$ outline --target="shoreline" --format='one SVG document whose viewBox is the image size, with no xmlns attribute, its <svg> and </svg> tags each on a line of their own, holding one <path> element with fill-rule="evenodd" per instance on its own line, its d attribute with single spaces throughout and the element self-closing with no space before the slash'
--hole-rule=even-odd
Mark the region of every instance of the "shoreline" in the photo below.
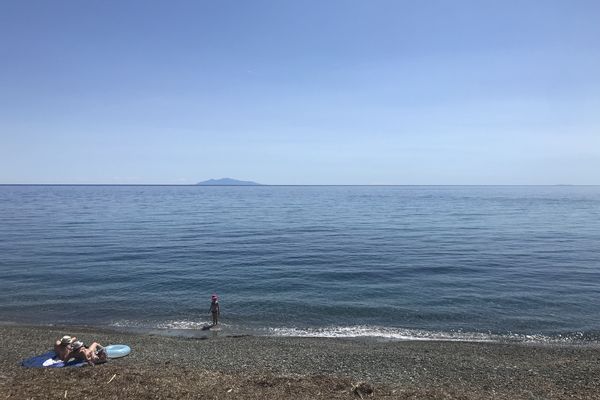
<svg viewBox="0 0 600 400">
<path fill-rule="evenodd" d="M 582 336 L 569 335 L 547 336 L 542 334 L 474 332 L 464 331 L 427 331 L 419 329 L 412 329 L 358 326 L 345 327 L 309 328 L 305 329 L 291 328 L 273 328 L 271 333 L 251 328 L 232 327 L 227 324 L 220 324 L 218 330 L 213 330 L 209 323 L 199 324 L 193 327 L 156 327 L 125 325 L 111 325 L 39 324 L 0 320 L 0 328 L 6 326 L 40 329 L 87 330 L 95 332 L 118 333 L 147 336 L 157 336 L 178 338 L 201 339 L 217 336 L 222 337 L 248 337 L 300 339 L 305 338 L 341 340 L 359 340 L 385 342 L 447 342 L 470 343 L 509 344 L 528 346 L 548 346 L 594 348 L 600 348 L 600 341 L 595 339 L 586 339 Z M 404 334 L 390 335 L 389 332 L 394 330 L 406 332 Z"/>
<path fill-rule="evenodd" d="M 248 336 L 244 335 L 197 337 L 178 337 L 122 332 L 104 328 L 44 326 L 0 324 L 0 398 L 42 398 L 41 393 L 93 398 L 227 398 L 272 398 L 276 399 L 317 398 L 356 398 L 351 386 L 365 381 L 374 390 L 374 398 L 399 398 L 532 399 L 592 398 L 600 391 L 600 347 L 594 346 L 548 345 L 443 341 L 389 341 L 366 338 L 327 338 Z M 64 334 L 74 334 L 87 343 L 97 341 L 103 344 L 129 344 L 132 348 L 132 355 L 95 367 L 55 369 L 25 369 L 20 366 L 20 360 L 42 353 L 52 347 L 52 341 Z"/>
</svg>

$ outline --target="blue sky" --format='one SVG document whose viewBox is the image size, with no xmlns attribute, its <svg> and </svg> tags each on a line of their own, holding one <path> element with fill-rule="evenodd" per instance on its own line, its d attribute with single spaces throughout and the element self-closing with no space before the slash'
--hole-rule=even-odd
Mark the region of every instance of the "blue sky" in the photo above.
<svg viewBox="0 0 600 400">
<path fill-rule="evenodd" d="M 0 2 L 0 183 L 190 183 L 224 176 L 277 184 L 600 184 L 600 1 L 280 1 L 25 1 Z"/>
</svg>

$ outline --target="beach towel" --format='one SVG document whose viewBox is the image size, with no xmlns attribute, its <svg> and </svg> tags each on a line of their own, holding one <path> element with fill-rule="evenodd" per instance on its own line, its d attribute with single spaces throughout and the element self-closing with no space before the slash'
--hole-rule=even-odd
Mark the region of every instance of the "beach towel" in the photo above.
<svg viewBox="0 0 600 400">
<path fill-rule="evenodd" d="M 56 358 L 56 353 L 53 351 L 49 351 L 49 352 L 36 356 L 23 360 L 21 364 L 23 367 L 30 368 L 50 368 L 73 367 L 79 367 L 87 364 L 83 361 L 71 360 L 66 363 Z"/>
</svg>

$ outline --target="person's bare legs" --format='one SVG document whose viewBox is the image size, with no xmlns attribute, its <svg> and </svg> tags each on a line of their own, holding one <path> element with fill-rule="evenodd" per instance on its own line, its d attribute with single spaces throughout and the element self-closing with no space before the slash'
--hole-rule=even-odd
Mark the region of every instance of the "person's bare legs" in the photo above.
<svg viewBox="0 0 600 400">
<path fill-rule="evenodd" d="M 94 362 L 101 361 L 106 361 L 107 357 L 106 352 L 103 346 L 96 342 L 93 342 L 88 348 L 88 350 L 91 354 L 94 361 Z"/>
<path fill-rule="evenodd" d="M 88 345 L 88 349 L 92 351 L 92 352 L 96 352 L 98 349 L 98 347 L 102 348 L 102 347 L 99 343 L 95 342 L 93 342 L 89 347 Z"/>
</svg>

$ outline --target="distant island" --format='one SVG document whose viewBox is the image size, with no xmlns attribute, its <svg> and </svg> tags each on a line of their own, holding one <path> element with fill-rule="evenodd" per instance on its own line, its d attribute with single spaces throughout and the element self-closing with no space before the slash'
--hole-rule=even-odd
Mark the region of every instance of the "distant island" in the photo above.
<svg viewBox="0 0 600 400">
<path fill-rule="evenodd" d="M 257 186 L 262 185 L 255 182 L 238 180 L 230 178 L 222 178 L 220 179 L 211 179 L 197 183 L 197 185 L 210 186 Z"/>
</svg>

